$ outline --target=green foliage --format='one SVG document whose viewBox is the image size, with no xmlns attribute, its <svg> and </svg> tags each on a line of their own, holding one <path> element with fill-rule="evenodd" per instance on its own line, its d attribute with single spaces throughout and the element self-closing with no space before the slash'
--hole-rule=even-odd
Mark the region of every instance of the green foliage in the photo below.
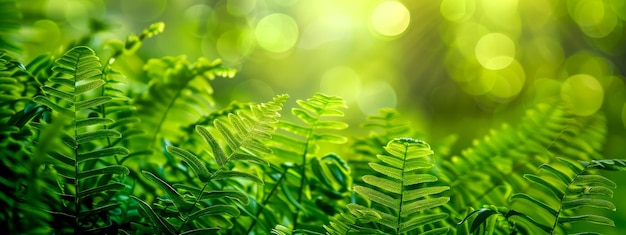
<svg viewBox="0 0 626 235">
<path fill-rule="evenodd" d="M 263 184 L 262 180 L 255 175 L 247 172 L 232 170 L 229 166 L 238 161 L 246 161 L 261 164 L 268 164 L 261 156 L 272 151 L 260 141 L 270 138 L 281 109 L 288 96 L 281 94 L 268 103 L 250 106 L 250 115 L 243 111 L 236 114 L 229 114 L 228 119 L 223 121 L 219 119 L 214 120 L 213 125 L 227 143 L 228 149 L 223 149 L 220 144 L 207 128 L 197 125 L 196 130 L 211 150 L 211 156 L 217 169 L 210 171 L 200 156 L 186 150 L 172 146 L 166 147 L 168 153 L 185 162 L 192 170 L 201 186 L 186 184 L 170 184 L 163 179 L 148 171 L 143 171 L 143 175 L 168 195 L 151 206 L 137 197 L 132 198 L 139 202 L 139 207 L 143 214 L 147 216 L 150 227 L 139 224 L 135 226 L 147 234 L 155 232 L 167 234 L 210 233 L 223 228 L 229 228 L 233 225 L 222 216 L 237 217 L 241 214 L 236 206 L 223 203 L 224 198 L 237 200 L 241 204 L 246 206 L 249 202 L 248 195 L 236 188 L 224 189 L 240 178 Z M 203 218 L 213 218 L 208 220 Z"/>
<path fill-rule="evenodd" d="M 1 225 L 5 230 L 17 233 L 50 233 L 49 224 L 52 219 L 51 215 L 39 209 L 45 207 L 43 195 L 39 191 L 41 180 L 35 177 L 35 169 L 31 167 L 34 148 L 31 144 L 33 131 L 28 127 L 14 125 L 14 117 L 20 114 L 16 111 L 22 108 L 29 99 L 24 96 L 28 87 L 21 80 L 24 74 L 22 65 L 7 55 L 0 51 L 0 138 L 0 162 L 0 207 L 5 208 L 0 214 Z"/>
<path fill-rule="evenodd" d="M 143 68 L 149 80 L 147 91 L 135 101 L 141 123 L 142 129 L 146 131 L 147 142 L 140 141 L 142 145 L 154 146 L 159 141 L 166 136 L 168 140 L 177 140 L 183 136 L 179 129 L 195 122 L 197 118 L 208 115 L 209 111 L 207 108 L 213 105 L 212 95 L 213 89 L 208 82 L 216 77 L 233 77 L 236 71 L 222 66 L 220 59 L 212 61 L 202 58 L 191 64 L 184 56 L 177 57 L 165 57 L 161 59 L 150 59 Z"/>
<path fill-rule="evenodd" d="M 291 114 L 300 120 L 300 124 L 289 121 L 281 120 L 278 124 L 278 130 L 269 144 L 274 152 L 269 160 L 277 173 L 271 177 L 269 194 L 259 201 L 264 205 L 255 212 L 258 216 L 262 213 L 267 220 L 279 223 L 286 218 L 290 219 L 294 228 L 299 228 L 299 221 L 304 221 L 304 228 L 313 229 L 319 229 L 323 223 L 327 222 L 323 215 L 328 213 L 333 215 L 338 205 L 329 200 L 342 198 L 349 188 L 351 183 L 349 168 L 339 155 L 325 153 L 324 157 L 320 157 L 319 149 L 321 144 L 341 144 L 346 142 L 347 138 L 331 132 L 347 128 L 348 124 L 332 119 L 344 115 L 341 109 L 346 108 L 345 101 L 339 97 L 318 93 L 309 99 L 296 101 L 299 106 L 292 109 Z M 275 200 L 271 200 L 278 194 L 274 193 L 279 189 L 282 194 Z M 267 224 L 264 226 L 272 228 L 273 224 Z"/>
<path fill-rule="evenodd" d="M 0 0 L 0 50 L 0 69 L 0 218 L 2 227 L 14 234 L 392 234 L 535 234 L 594 233 L 586 224 L 618 225 L 624 218 L 612 213 L 621 204 L 610 202 L 619 183 L 598 174 L 601 170 L 622 171 L 626 168 L 625 160 L 604 160 L 610 115 L 599 112 L 586 116 L 578 116 L 558 101 L 536 105 L 515 125 L 506 124 L 459 152 L 452 146 L 456 133 L 430 140 L 425 133 L 419 132 L 394 109 L 382 109 L 378 115 L 368 116 L 361 128 L 348 129 L 348 123 L 359 118 L 340 119 L 348 105 L 344 98 L 317 93 L 307 100 L 298 100 L 288 116 L 279 115 L 289 96 L 280 94 L 267 103 L 233 103 L 220 108 L 224 101 L 214 102 L 213 86 L 228 93 L 229 83 L 213 79 L 217 77 L 234 77 L 235 70 L 224 66 L 221 61 L 202 58 L 190 61 L 183 56 L 144 60 L 140 47 L 150 38 L 164 32 L 164 23 L 155 23 L 124 41 L 116 40 L 102 42 L 100 34 L 115 26 L 103 20 L 91 19 L 88 32 L 57 52 L 36 56 L 26 64 L 20 62 L 21 45 L 14 43 L 21 13 L 16 1 Z M 142 74 L 129 71 L 128 66 L 143 68 Z"/>
<path fill-rule="evenodd" d="M 11 51 L 20 52 L 21 50 L 20 46 L 15 43 L 14 35 L 13 34 L 20 29 L 20 25 L 21 13 L 18 9 L 17 5 L 17 1 L 13 0 L 0 0 L 0 50 L 6 50 Z"/>
<path fill-rule="evenodd" d="M 384 226 L 383 231 L 393 234 L 404 234 L 418 229 L 429 234 L 446 234 L 450 228 L 444 227 L 438 227 L 432 228 L 431 225 L 447 218 L 449 214 L 432 210 L 447 203 L 451 199 L 447 197 L 434 196 L 450 189 L 450 187 L 429 185 L 438 180 L 434 175 L 422 173 L 433 167 L 428 158 L 433 153 L 429 145 L 423 141 L 402 138 L 390 141 L 385 148 L 387 154 L 377 155 L 378 159 L 385 164 L 370 163 L 370 167 L 380 174 L 378 175 L 366 175 L 361 178 L 370 186 L 355 186 L 354 191 L 375 203 L 371 210 L 381 217 L 375 222 Z M 367 211 L 367 207 L 349 204 L 363 211 Z"/>
<path fill-rule="evenodd" d="M 532 182 L 538 188 L 527 193 L 518 193 L 511 196 L 509 200 L 513 201 L 512 207 L 520 209 L 508 209 L 504 207 L 498 208 L 490 206 L 471 212 L 461 223 L 465 222 L 469 217 L 476 216 L 472 222 L 470 232 L 473 233 L 493 215 L 501 215 L 511 224 L 511 228 L 523 233 L 536 229 L 549 234 L 556 234 L 567 233 L 567 228 L 573 223 L 583 222 L 615 227 L 614 221 L 607 217 L 588 210 L 581 210 L 587 208 L 597 208 L 615 211 L 616 207 L 609 199 L 613 197 L 614 193 L 612 189 L 616 187 L 616 183 L 606 177 L 593 173 L 594 170 L 625 171 L 626 161 L 620 159 L 583 161 L 575 162 L 561 158 L 557 158 L 559 164 L 543 164 L 539 166 L 541 175 L 527 174 L 523 177 Z M 515 223 L 516 218 L 523 219 L 519 223 Z M 529 226 L 532 228 L 525 228 L 521 226 Z M 494 227 L 488 230 L 493 231 Z"/>
<path fill-rule="evenodd" d="M 118 131 L 107 129 L 104 125 L 114 123 L 112 119 L 102 118 L 97 111 L 100 106 L 112 100 L 111 96 L 104 96 L 97 94 L 97 89 L 105 83 L 101 78 L 101 65 L 93 50 L 87 47 L 75 47 L 56 60 L 53 69 L 56 73 L 41 89 L 46 94 L 32 98 L 36 103 L 46 106 L 52 113 L 51 121 L 47 123 L 30 123 L 33 127 L 41 132 L 40 142 L 46 142 L 46 132 L 55 132 L 53 136 L 58 136 L 59 142 L 45 143 L 55 146 L 54 148 L 46 147 L 47 158 L 39 160 L 52 174 L 47 176 L 56 183 L 56 193 L 64 206 L 52 209 L 51 213 L 60 218 L 62 222 L 56 223 L 55 229 L 62 233 L 70 232 L 77 233 L 100 233 L 108 230 L 111 223 L 107 211 L 115 209 L 118 205 L 110 201 L 114 192 L 123 189 L 127 186 L 112 177 L 115 175 L 125 175 L 130 172 L 126 167 L 110 163 L 107 158 L 117 155 L 126 155 L 130 152 L 124 147 L 103 147 L 100 141 L 107 138 L 118 138 L 122 136 Z"/>
<path fill-rule="evenodd" d="M 558 156 L 566 156 L 573 159 L 588 160 L 601 157 L 600 153 L 606 132 L 606 120 L 602 114 L 596 114 L 589 117 L 576 117 L 559 104 L 539 104 L 533 109 L 527 110 L 525 115 L 517 126 L 503 125 L 501 129 L 493 131 L 482 139 L 475 140 L 472 147 L 462 151 L 460 156 L 453 156 L 448 160 L 442 162 L 441 179 L 452 187 L 448 195 L 460 195 L 452 206 L 451 211 L 461 211 L 465 208 L 472 207 L 476 208 L 486 204 L 505 204 L 505 200 L 510 196 L 512 187 L 526 188 L 527 184 L 522 177 L 523 173 L 531 166 L 547 161 L 547 157 Z"/>
</svg>

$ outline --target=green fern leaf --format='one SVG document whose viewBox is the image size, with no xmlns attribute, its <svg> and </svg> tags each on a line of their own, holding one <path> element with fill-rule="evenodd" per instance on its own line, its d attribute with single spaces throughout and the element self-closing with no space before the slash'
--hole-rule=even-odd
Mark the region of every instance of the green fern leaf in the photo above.
<svg viewBox="0 0 626 235">
<path fill-rule="evenodd" d="M 600 175 L 591 174 L 590 169 L 619 169 L 619 166 L 615 168 L 610 165 L 621 164 L 622 159 L 602 160 L 606 166 L 597 168 L 596 160 L 589 162 L 584 161 L 576 162 L 560 158 L 558 158 L 559 167 L 543 164 L 538 168 L 553 177 L 546 177 L 542 175 L 524 175 L 526 179 L 547 189 L 551 193 L 547 194 L 531 190 L 527 193 L 518 193 L 510 197 L 512 202 L 523 201 L 530 202 L 530 207 L 527 203 L 519 210 L 506 210 L 506 212 L 485 208 L 470 213 L 461 223 L 474 214 L 478 215 L 474 220 L 470 231 L 474 231 L 479 225 L 484 224 L 487 218 L 496 214 L 504 216 L 512 224 L 516 223 L 509 220 L 509 217 L 518 216 L 528 221 L 534 226 L 550 234 L 554 234 L 567 228 L 565 224 L 581 222 L 585 222 L 611 226 L 615 225 L 614 221 L 606 217 L 582 210 L 576 210 L 585 207 L 589 207 L 612 210 L 616 210 L 616 206 L 607 199 L 613 196 L 612 188 L 616 186 L 614 182 Z M 539 223 L 533 217 L 546 215 L 554 222 L 550 224 Z M 553 200 L 559 203 L 546 203 Z M 541 211 L 533 210 L 540 207 Z"/>
<path fill-rule="evenodd" d="M 93 151 L 79 154 L 77 155 L 76 160 L 79 164 L 80 163 L 90 160 L 98 159 L 106 157 L 111 157 L 117 155 L 128 155 L 129 151 L 125 148 L 121 147 L 109 147 L 111 148 L 107 148 Z"/>
<path fill-rule="evenodd" d="M 220 147 L 219 144 L 206 128 L 200 126 L 196 126 L 196 131 L 200 134 L 203 139 L 210 147 L 213 153 L 212 157 L 213 156 L 218 166 L 222 167 L 227 163 L 228 159 L 226 155 Z"/>
<path fill-rule="evenodd" d="M 74 107 L 76 111 L 80 111 L 102 105 L 111 101 L 112 99 L 113 98 L 106 96 L 102 96 L 104 97 L 98 97 L 91 99 L 78 102 L 75 103 L 75 107 Z"/>
<path fill-rule="evenodd" d="M 580 216 L 566 216 L 559 218 L 559 222 L 564 224 L 566 223 L 570 223 L 585 222 L 603 225 L 614 227 L 615 227 L 615 225 L 614 221 L 604 216 L 594 215 L 582 215 Z"/>
<path fill-rule="evenodd" d="M 180 158 L 188 164 L 201 181 L 205 182 L 210 179 L 210 174 L 208 170 L 197 156 L 186 150 L 177 147 L 171 146 L 167 146 L 166 148 L 169 153 Z"/>
<path fill-rule="evenodd" d="M 244 193 L 240 191 L 236 190 L 222 190 L 220 191 L 216 190 L 214 191 L 207 192 L 203 194 L 202 195 L 202 200 L 207 199 L 215 199 L 228 198 L 236 200 L 240 202 L 241 204 L 246 205 L 250 203 L 248 196 Z"/>
<path fill-rule="evenodd" d="M 161 145 L 162 139 L 173 140 L 179 140 L 187 134 L 182 132 L 180 127 L 185 127 L 197 121 L 201 116 L 209 114 L 213 105 L 212 96 L 213 91 L 210 81 L 219 76 L 230 78 L 234 75 L 234 70 L 225 68 L 219 60 L 211 61 L 201 58 L 194 62 L 189 61 L 183 56 L 178 57 L 167 57 L 149 60 L 144 67 L 145 74 L 150 81 L 147 92 L 135 101 L 139 117 L 142 121 L 141 126 L 148 134 L 137 142 L 142 145 L 148 144 L 152 148 Z"/>
<path fill-rule="evenodd" d="M 117 165 L 111 165 L 100 168 L 88 170 L 79 172 L 78 177 L 79 178 L 86 179 L 91 177 L 95 177 L 108 174 L 128 175 L 130 172 L 128 168 L 123 166 Z"/>
<path fill-rule="evenodd" d="M 136 201 L 138 202 L 139 209 L 142 211 L 145 216 L 147 216 L 152 223 L 154 225 L 158 228 L 156 232 L 161 233 L 170 234 L 172 235 L 177 234 L 176 231 L 174 227 L 168 220 L 164 220 L 160 218 L 160 216 L 156 214 L 156 213 L 147 203 L 140 199 L 136 197 L 131 195 L 130 197 Z"/>
<path fill-rule="evenodd" d="M 192 204 L 186 201 L 178 191 L 171 186 L 171 185 L 155 175 L 147 171 L 142 171 L 143 175 L 149 180 L 154 183 L 162 189 L 169 197 L 171 199 L 178 210 L 179 211 L 184 211 L 189 210 L 192 205 Z"/>
<path fill-rule="evenodd" d="M 297 163 L 295 171 L 285 171 L 286 175 L 279 176 L 280 182 L 273 184 L 275 189 L 280 189 L 285 197 L 281 197 L 281 202 L 274 205 L 264 205 L 271 210 L 283 211 L 294 214 L 294 227 L 298 227 L 300 212 L 307 211 L 312 214 L 327 213 L 318 205 L 303 203 L 303 199 L 311 197 L 308 182 L 318 181 L 325 185 L 332 184 L 330 179 L 335 177 L 323 177 L 319 180 L 310 175 L 323 175 L 324 168 L 319 166 L 308 167 L 309 163 L 317 164 L 316 160 L 320 144 L 325 143 L 335 144 L 340 143 L 345 143 L 347 139 L 332 132 L 346 128 L 347 124 L 332 119 L 343 115 L 342 109 L 346 108 L 345 101 L 340 97 L 318 93 L 306 100 L 300 100 L 296 101 L 299 107 L 292 108 L 291 113 L 297 119 L 298 123 L 282 120 L 276 123 L 277 130 L 268 144 L 273 154 L 268 160 L 272 165 L 289 167 L 285 164 Z M 283 210 L 285 203 L 298 209 L 294 212 Z M 338 195 L 331 188 L 335 187 L 339 189 L 345 186 L 329 185 L 329 194 Z M 258 215 L 265 210 L 265 206 L 257 211 Z M 335 171 L 337 177 L 343 174 L 339 171 Z M 328 206 L 327 211 L 334 210 Z M 292 178 L 297 183 L 291 183 Z M 270 193 L 270 197 L 277 195 Z M 267 223 L 267 227 L 273 226 Z"/>
<path fill-rule="evenodd" d="M 570 159 L 587 160 L 591 158 L 601 158 L 602 147 L 606 134 L 606 118 L 600 113 L 587 117 L 577 117 L 562 105 L 558 104 L 539 104 L 535 108 L 527 110 L 520 123 L 514 127 L 505 124 L 500 129 L 491 131 L 485 138 L 475 140 L 472 147 L 461 151 L 461 155 L 451 157 L 449 161 L 442 161 L 443 170 L 446 174 L 437 175 L 449 185 L 455 185 L 449 193 L 461 196 L 452 202 L 454 210 L 470 207 L 479 207 L 485 204 L 500 204 L 505 203 L 502 199 L 510 197 L 510 191 L 506 188 L 519 188 L 526 187 L 529 181 L 524 179 L 519 172 L 526 170 L 525 166 L 540 164 L 548 157 L 559 156 L 565 156 Z M 562 184 L 571 180 L 546 165 L 541 167 Z M 576 164 L 571 166 L 564 162 L 565 167 L 578 172 L 581 166 Z M 565 193 L 553 189 L 547 191 L 559 194 Z M 549 184 L 539 184 L 546 186 L 550 184 L 559 185 L 550 180 Z M 531 178 L 531 180 L 539 182 L 542 180 Z M 560 185 L 561 190 L 565 189 L 564 185 Z"/>
<path fill-rule="evenodd" d="M 49 145 L 39 151 L 50 157 L 42 162 L 51 165 L 53 176 L 50 183 L 57 190 L 56 194 L 61 198 L 64 206 L 49 213 L 70 215 L 74 220 L 67 220 L 63 223 L 54 224 L 60 232 L 67 228 L 73 228 L 73 233 L 83 233 L 101 231 L 109 226 L 110 217 L 109 210 L 120 206 L 112 200 L 116 192 L 125 189 L 126 185 L 115 180 L 113 176 L 129 174 L 129 168 L 109 162 L 113 156 L 124 156 L 129 154 L 129 150 L 120 146 L 110 146 L 103 143 L 108 139 L 122 137 L 122 133 L 116 130 L 109 129 L 106 125 L 114 123 L 115 119 L 103 117 L 97 110 L 100 106 L 113 100 L 111 96 L 104 96 L 95 90 L 106 83 L 102 79 L 102 67 L 93 50 L 87 47 L 81 46 L 72 48 L 54 62 L 53 75 L 46 83 L 40 87 L 43 94 L 33 98 L 34 102 L 42 105 L 51 110 L 52 118 L 45 118 L 36 123 L 31 121 L 31 127 L 40 130 L 38 145 L 44 144 Z M 52 135 L 59 137 L 58 142 L 47 140 Z M 54 131 L 50 127 L 59 129 Z"/>
<path fill-rule="evenodd" d="M 361 186 L 355 186 L 354 189 L 355 192 L 362 195 L 366 195 L 367 198 L 372 201 L 380 204 L 389 208 L 396 208 L 399 203 L 399 200 L 377 190 Z"/>
<path fill-rule="evenodd" d="M 263 185 L 263 181 L 258 177 L 254 175 L 248 173 L 235 171 L 220 171 L 215 173 L 212 177 L 212 179 L 217 180 L 222 180 L 234 178 L 243 178 L 254 181 L 255 182 Z"/>
<path fill-rule="evenodd" d="M 529 201 L 535 205 L 543 209 L 549 213 L 551 215 L 557 217 L 559 212 L 555 209 L 554 209 L 540 200 L 523 193 L 519 193 L 512 196 L 511 196 L 509 200 L 513 200 L 522 199 Z"/>
<path fill-rule="evenodd" d="M 265 162 L 261 157 L 267 147 L 263 146 L 263 141 L 271 137 L 274 130 L 273 124 L 277 122 L 278 113 L 286 99 L 287 95 L 280 95 L 269 102 L 262 104 L 250 106 L 250 113 L 242 112 L 228 115 L 228 120 L 218 119 L 213 121 L 215 128 L 227 143 L 230 151 L 226 152 L 222 149 L 219 140 L 215 138 L 208 128 L 197 125 L 195 130 L 210 149 L 210 154 L 218 168 L 213 173 L 209 172 L 200 156 L 194 154 L 187 150 L 172 146 L 166 146 L 166 150 L 172 155 L 187 163 L 201 183 L 201 187 L 184 184 L 177 184 L 171 185 L 164 180 L 147 171 L 143 171 L 144 176 L 163 190 L 168 197 L 155 205 L 160 212 L 163 220 L 168 222 L 168 218 L 174 218 L 181 221 L 176 230 L 180 233 L 199 233 L 203 231 L 212 231 L 219 228 L 232 226 L 229 221 L 224 219 L 223 216 L 236 217 L 241 213 L 236 206 L 220 204 L 219 200 L 226 198 L 237 200 L 245 205 L 250 202 L 248 195 L 238 190 L 210 189 L 214 185 L 228 185 L 233 182 L 237 183 L 239 177 L 258 183 L 263 184 L 262 180 L 257 176 L 249 173 L 231 170 L 228 164 L 237 161 Z M 205 222 L 200 218 L 207 216 L 216 219 L 215 224 Z M 161 223 L 155 219 L 151 219 L 151 223 Z M 183 194 L 179 193 L 177 189 L 183 190 Z M 220 224 L 219 219 L 225 222 Z M 231 185 L 237 187 L 236 183 Z M 171 207 L 172 202 L 175 207 Z"/>
<path fill-rule="evenodd" d="M 221 229 L 219 228 L 202 228 L 198 229 L 195 229 L 183 232 L 184 233 L 180 233 L 180 235 L 194 235 L 213 234 L 217 234 L 217 232 Z"/>
<path fill-rule="evenodd" d="M 606 209 L 614 211 L 616 210 L 616 206 L 611 202 L 607 200 L 600 199 L 594 198 L 579 198 L 581 199 L 576 199 L 563 202 L 562 207 L 564 209 L 575 209 L 581 207 L 592 207 Z"/>
<path fill-rule="evenodd" d="M 93 141 L 93 140 L 111 138 L 119 138 L 123 135 L 122 134 L 115 130 L 107 129 L 100 129 L 100 130 L 85 132 L 76 136 L 76 143 L 80 144 L 84 144 Z"/>
<path fill-rule="evenodd" d="M 82 119 L 78 120 L 75 122 L 76 128 L 80 128 L 93 126 L 102 125 L 109 125 L 115 123 L 115 121 L 109 118 L 85 118 L 87 119 Z"/>
<path fill-rule="evenodd" d="M 611 180 L 603 176 L 599 175 L 581 175 L 576 178 L 576 181 L 575 181 L 577 185 L 592 186 L 600 186 L 608 188 L 616 188 L 617 184 Z"/>
<path fill-rule="evenodd" d="M 371 165 L 374 170 L 383 175 L 383 177 L 368 175 L 362 177 L 364 182 L 381 190 L 360 186 L 355 186 L 354 191 L 374 202 L 390 209 L 389 213 L 374 209 L 381 217 L 378 223 L 387 227 L 395 234 L 407 233 L 419 229 L 424 229 L 424 226 L 448 218 L 448 213 L 426 213 L 431 209 L 443 206 L 449 201 L 449 197 L 426 197 L 446 191 L 450 188 L 446 186 L 427 186 L 423 184 L 437 181 L 437 177 L 429 174 L 419 174 L 415 171 L 432 167 L 432 164 L 428 163 L 428 157 L 433 153 L 429 145 L 424 142 L 412 139 L 393 139 L 385 147 L 388 154 L 378 156 L 386 165 L 376 163 Z M 450 229 L 444 227 L 422 232 L 435 234 L 446 233 Z M 416 193 L 418 195 L 407 196 Z"/>
<path fill-rule="evenodd" d="M 550 190 L 551 193 L 557 198 L 562 198 L 564 194 L 563 189 L 559 188 L 552 183 L 547 181 L 547 180 L 537 176 L 535 175 L 528 174 L 524 175 L 524 179 L 525 178 L 532 182 L 536 183 Z"/>
<path fill-rule="evenodd" d="M 77 194 L 77 199 L 78 197 L 80 201 L 88 197 L 92 196 L 96 194 L 108 192 L 113 191 L 118 191 L 123 189 L 126 187 L 125 185 L 120 183 L 114 182 L 115 183 L 110 183 L 108 184 L 90 188 L 87 188 L 81 191 Z"/>
<path fill-rule="evenodd" d="M 237 217 L 240 213 L 238 209 L 234 206 L 228 205 L 213 205 L 215 206 L 210 206 L 194 212 L 189 215 L 188 219 L 189 221 L 193 221 L 199 218 L 204 216 L 221 214 L 228 215 L 233 217 Z"/>
</svg>

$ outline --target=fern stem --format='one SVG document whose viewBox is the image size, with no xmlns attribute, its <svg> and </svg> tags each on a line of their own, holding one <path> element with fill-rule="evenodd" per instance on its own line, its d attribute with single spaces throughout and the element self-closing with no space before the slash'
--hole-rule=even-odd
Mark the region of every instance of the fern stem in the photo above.
<svg viewBox="0 0 626 235">
<path fill-rule="evenodd" d="M 105 91 L 106 91 L 105 87 L 108 83 L 107 74 L 106 72 L 108 67 L 115 61 L 114 57 L 112 56 L 103 67 L 101 71 L 103 79 L 105 82 L 105 84 L 101 86 L 101 96 L 105 96 Z M 100 110 L 102 117 L 102 118 L 106 118 L 106 108 L 105 104 L 101 104 L 103 105 L 100 105 Z M 107 147 L 112 147 L 110 137 L 107 136 L 106 139 L 107 143 Z M 121 163 L 117 155 L 113 156 L 115 160 L 117 165 L 120 165 Z M 104 124 L 102 129 L 108 129 L 108 125 Z"/>
<path fill-rule="evenodd" d="M 399 202 L 400 204 L 398 208 L 397 223 L 396 230 L 396 234 L 400 234 L 401 222 L 402 217 L 403 201 L 404 181 L 404 176 L 405 172 L 404 170 L 406 166 L 408 147 L 406 144 L 403 156 L 402 171 L 400 179 L 401 179 L 401 187 Z"/>
<path fill-rule="evenodd" d="M 562 196 L 559 201 L 559 208 L 555 217 L 555 221 L 554 222 L 550 233 L 551 235 L 555 233 L 554 232 L 558 224 L 560 214 L 563 208 L 563 201 L 564 199 L 567 195 L 567 191 L 572 184 L 576 181 L 576 179 L 588 169 L 589 165 L 588 165 L 580 171 L 581 172 L 576 173 L 574 177 L 572 179 L 567 185 Z"/>
<path fill-rule="evenodd" d="M 313 131 L 312 131 L 317 123 L 317 120 L 312 126 L 307 135 L 307 141 L 305 145 L 305 149 L 302 156 L 301 174 L 301 178 L 299 192 L 298 196 L 297 201 L 300 204 L 302 201 L 302 197 L 304 190 L 304 189 L 306 182 L 306 158 L 308 154 L 309 145 L 311 142 L 312 135 Z M 298 223 L 298 220 L 300 209 L 296 207 L 296 211 L 293 217 L 294 226 L 294 230 L 295 230 Z"/>
<path fill-rule="evenodd" d="M 77 234 L 79 233 L 79 214 L 80 210 L 79 199 L 80 189 L 79 168 L 79 164 L 78 160 L 79 152 L 78 150 L 79 146 L 77 138 L 78 136 L 78 129 L 76 125 L 77 113 L 75 109 L 75 105 L 78 101 L 78 97 L 74 96 L 73 100 L 74 116 L 72 122 L 73 122 L 74 138 L 74 142 L 72 147 L 74 151 L 74 169 L 75 187 L 74 208 L 75 212 L 74 227 L 74 233 Z M 78 63 L 76 63 L 74 67 L 74 71 L 78 71 Z M 74 74 L 74 84 L 77 84 L 76 78 L 76 74 Z"/>
<path fill-rule="evenodd" d="M 274 193 L 275 193 L 285 177 L 287 172 L 289 168 L 285 168 L 285 169 L 281 174 L 280 178 L 279 178 L 274 186 L 266 197 L 262 200 L 262 204 L 260 205 L 264 205 L 270 200 Z M 257 220 L 253 220 L 248 228 L 245 233 L 246 234 L 250 234 L 250 233 L 255 226 L 256 226 L 258 219 Z M 259 210 L 255 213 L 255 217 L 258 218 L 263 211 L 265 207 L 261 206 Z"/>
<path fill-rule="evenodd" d="M 202 188 L 199 195 L 197 197 L 193 204 L 190 208 L 188 212 L 186 214 L 188 215 L 193 212 L 193 210 L 199 202 L 201 199 L 206 188 L 210 182 L 211 181 L 207 182 L 206 182 Z M 189 221 L 189 216 L 186 216 L 183 222 L 179 228 L 177 232 L 177 234 L 181 234 L 182 231 L 185 226 Z"/>
<path fill-rule="evenodd" d="M 156 141 L 156 138 L 162 127 L 170 110 L 172 109 L 176 100 L 177 100 L 185 86 L 182 86 L 177 90 L 175 95 L 174 96 L 170 101 L 161 118 L 153 134 L 151 139 L 150 144 L 154 144 L 154 141 Z"/>
</svg>

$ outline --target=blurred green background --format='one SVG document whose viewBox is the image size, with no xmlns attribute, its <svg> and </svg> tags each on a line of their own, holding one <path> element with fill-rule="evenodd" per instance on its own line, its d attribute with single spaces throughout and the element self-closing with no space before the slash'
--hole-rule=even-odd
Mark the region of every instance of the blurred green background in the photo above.
<svg viewBox="0 0 626 235">
<path fill-rule="evenodd" d="M 382 107 L 395 108 L 431 139 L 440 139 L 451 134 L 458 134 L 455 151 L 470 146 L 472 139 L 479 138 L 504 122 L 515 124 L 527 109 L 540 102 L 561 99 L 578 115 L 584 116 L 602 112 L 607 116 L 609 129 L 605 152 L 606 157 L 623 159 L 626 154 L 626 93 L 623 76 L 626 65 L 626 0 L 409 0 L 401 1 L 367 0 L 231 0 L 210 1 L 189 0 L 27 0 L 18 2 L 23 19 L 19 33 L 10 35 L 23 46 L 22 60 L 27 62 L 42 53 L 61 53 L 73 42 L 81 40 L 95 32 L 87 41 L 100 55 L 107 54 L 107 45 L 114 40 L 125 40 L 126 35 L 137 33 L 154 22 L 164 22 L 166 26 L 162 34 L 146 41 L 137 54 L 123 56 L 115 66 L 129 77 L 141 73 L 143 65 L 148 59 L 168 55 L 185 55 L 192 61 L 199 57 L 222 58 L 225 64 L 240 71 L 234 79 L 214 81 L 217 104 L 223 107 L 233 100 L 263 102 L 277 94 L 288 93 L 293 100 L 308 98 L 317 91 L 344 97 L 350 108 L 346 115 L 349 123 L 359 123 Z M 616 195 L 626 195 L 624 180 L 620 180 L 622 187 L 617 189 Z M 617 207 L 623 211 L 626 205 L 617 198 Z M 623 229 L 624 218 L 615 221 Z"/>
<path fill-rule="evenodd" d="M 203 56 L 211 59 L 222 58 L 225 64 L 239 70 L 236 79 L 215 81 L 217 100 L 224 105 L 233 100 L 258 102 L 268 100 L 276 94 L 287 93 L 295 99 L 303 99 L 318 91 L 345 97 L 350 107 L 348 117 L 357 121 L 383 107 L 395 108 L 435 139 L 454 133 L 459 134 L 460 146 L 505 121 L 513 122 L 534 103 L 562 97 L 570 101 L 579 115 L 588 115 L 602 110 L 609 118 L 610 130 L 619 137 L 609 138 L 608 153 L 615 156 L 623 155 L 624 129 L 626 114 L 623 69 L 626 58 L 625 36 L 626 2 L 619 0 L 497 0 L 390 1 L 376 0 L 224 0 L 220 1 L 112 0 L 27 0 L 18 2 L 23 18 L 22 28 L 17 39 L 25 45 L 25 62 L 42 53 L 62 51 L 68 43 L 79 40 L 93 31 L 99 31 L 88 41 L 101 54 L 106 53 L 106 43 L 140 31 L 152 23 L 162 21 L 167 25 L 164 33 L 147 41 L 136 55 L 124 57 L 116 65 L 128 76 L 140 73 L 144 62 L 149 58 L 184 54 L 191 60 Z"/>
</svg>

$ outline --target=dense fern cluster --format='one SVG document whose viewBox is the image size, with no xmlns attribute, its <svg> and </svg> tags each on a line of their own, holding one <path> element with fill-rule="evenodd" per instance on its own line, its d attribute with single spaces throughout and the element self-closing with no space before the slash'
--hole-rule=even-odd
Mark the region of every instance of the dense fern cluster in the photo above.
<svg viewBox="0 0 626 235">
<path fill-rule="evenodd" d="M 214 101 L 212 81 L 217 77 L 233 78 L 235 71 L 222 65 L 220 61 L 200 58 L 192 62 L 181 56 L 147 60 L 142 74 L 127 77 L 114 66 L 116 61 L 139 50 L 142 42 L 162 32 L 164 24 L 157 23 L 127 40 L 108 43 L 112 50 L 103 64 L 93 48 L 80 44 L 59 55 L 42 55 L 25 65 L 7 53 L 0 51 L 0 155 L 2 162 L 0 173 L 0 216 L 3 227 L 14 234 L 382 234 L 561 234 L 590 231 L 572 226 L 576 221 L 615 226 L 612 216 L 589 208 L 618 210 L 612 202 L 617 184 L 600 173 L 626 170 L 626 160 L 604 158 L 602 146 L 607 133 L 607 119 L 600 113 L 585 117 L 575 116 L 559 102 L 537 104 L 514 126 L 505 124 L 458 153 L 451 151 L 455 137 L 425 142 L 426 135 L 417 131 L 393 109 L 382 109 L 379 115 L 371 116 L 359 127 L 370 133 L 363 136 L 351 136 L 345 131 L 349 126 L 342 118 L 347 107 L 344 98 L 318 93 L 305 100 L 297 100 L 287 116 L 282 108 L 290 102 L 288 95 L 278 95 L 266 103 L 235 103 L 221 109 Z M 12 1 L 0 1 L 0 6 L 14 7 Z M 8 23 L 17 16 L 0 14 Z M 0 27 L 12 28 L 11 23 Z"/>
</svg>

